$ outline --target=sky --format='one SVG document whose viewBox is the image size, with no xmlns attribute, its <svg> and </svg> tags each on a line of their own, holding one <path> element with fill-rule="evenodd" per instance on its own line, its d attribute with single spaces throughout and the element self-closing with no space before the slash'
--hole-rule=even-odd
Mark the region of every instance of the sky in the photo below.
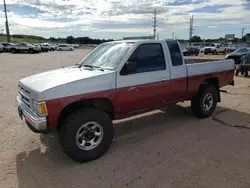
<svg viewBox="0 0 250 188">
<path fill-rule="evenodd" d="M 216 38 L 223 37 L 227 34 L 234 34 L 238 37 L 241 37 L 242 28 L 245 28 L 244 33 L 250 33 L 250 0 L 151 0 L 153 1 L 145 0 L 6 0 L 11 34 L 22 34 L 37 35 L 45 37 L 65 37 L 70 35 L 75 36 L 88 36 L 93 38 L 118 39 L 123 37 L 153 35 L 153 13 L 156 8 L 157 12 L 157 31 L 160 39 L 173 38 L 173 34 L 178 39 L 189 39 L 189 24 L 191 16 L 194 15 L 194 29 L 193 34 L 201 36 L 201 38 Z M 0 32 L 5 33 L 5 19 L 4 12 L 0 11 Z M 0 10 L 3 10 L 3 0 L 0 0 Z"/>
</svg>

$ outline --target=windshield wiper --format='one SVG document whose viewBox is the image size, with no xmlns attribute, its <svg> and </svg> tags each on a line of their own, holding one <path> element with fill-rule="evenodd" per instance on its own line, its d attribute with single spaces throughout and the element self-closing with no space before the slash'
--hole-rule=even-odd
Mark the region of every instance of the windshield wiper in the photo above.
<svg viewBox="0 0 250 188">
<path fill-rule="evenodd" d="M 83 66 L 81 64 L 75 64 L 75 67 L 76 65 L 79 69 L 80 68 Z"/>
<path fill-rule="evenodd" d="M 92 68 L 97 68 L 101 70 L 102 71 L 104 71 L 104 69 L 98 66 L 90 65 L 83 65 L 84 67 L 88 67 L 94 69 Z"/>
</svg>

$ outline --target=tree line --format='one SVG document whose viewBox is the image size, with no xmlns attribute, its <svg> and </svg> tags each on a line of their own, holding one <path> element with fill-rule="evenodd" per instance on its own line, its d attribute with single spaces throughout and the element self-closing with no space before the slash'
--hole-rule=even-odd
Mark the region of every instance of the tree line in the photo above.
<svg viewBox="0 0 250 188">
<path fill-rule="evenodd" d="M 220 38 L 216 39 L 203 39 L 199 36 L 198 35 L 194 35 L 191 39 L 191 42 L 203 42 L 205 40 L 207 42 L 212 42 L 223 41 L 226 39 L 221 37 Z M 231 41 L 235 43 L 238 42 L 246 42 L 247 39 L 245 35 L 242 39 L 240 39 L 236 37 Z"/>
</svg>

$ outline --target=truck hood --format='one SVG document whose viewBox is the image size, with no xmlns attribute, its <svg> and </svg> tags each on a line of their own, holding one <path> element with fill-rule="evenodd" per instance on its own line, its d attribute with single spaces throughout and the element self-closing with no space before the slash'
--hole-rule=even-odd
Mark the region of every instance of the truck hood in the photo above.
<svg viewBox="0 0 250 188">
<path fill-rule="evenodd" d="M 75 66 L 71 66 L 71 67 L 62 68 L 37 74 L 30 76 L 27 77 L 20 80 L 20 85 L 36 93 L 40 93 L 58 86 L 61 86 L 65 84 L 74 82 L 85 79 L 107 74 L 114 71 L 107 70 L 103 71 L 97 69 L 79 68 Z"/>
</svg>

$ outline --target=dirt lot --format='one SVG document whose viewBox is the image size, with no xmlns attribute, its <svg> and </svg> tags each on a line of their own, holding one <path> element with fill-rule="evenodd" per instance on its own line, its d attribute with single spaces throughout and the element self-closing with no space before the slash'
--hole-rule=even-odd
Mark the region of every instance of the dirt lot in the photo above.
<svg viewBox="0 0 250 188">
<path fill-rule="evenodd" d="M 52 188 L 58 187 L 63 188 L 76 187 L 96 188 L 107 187 L 161 187 L 178 187 L 217 188 L 250 187 L 250 115 L 250 80 L 242 77 L 236 78 L 236 87 L 227 86 L 228 93 L 222 93 L 222 101 L 219 105 L 213 117 L 201 120 L 193 117 L 189 107 L 189 102 L 181 103 L 164 109 L 151 112 L 115 123 L 116 136 L 113 144 L 109 151 L 101 159 L 85 164 L 76 164 L 64 155 L 58 143 L 58 135 L 41 135 L 32 133 L 18 117 L 15 102 L 18 80 L 23 77 L 39 72 L 64 66 L 74 64 L 86 54 L 87 50 L 77 50 L 73 52 L 52 52 L 40 54 L 0 54 L 0 158 L 0 188 L 16 187 L 35 188 L 41 187 Z"/>
</svg>

